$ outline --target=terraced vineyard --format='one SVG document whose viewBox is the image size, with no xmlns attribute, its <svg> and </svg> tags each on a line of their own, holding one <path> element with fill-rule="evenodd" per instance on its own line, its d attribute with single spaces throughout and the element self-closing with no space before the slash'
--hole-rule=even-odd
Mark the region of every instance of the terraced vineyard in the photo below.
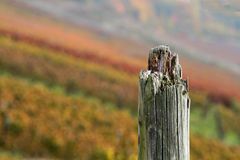
<svg viewBox="0 0 240 160">
<path fill-rule="evenodd" d="M 36 157 L 67 159 L 96 160 L 130 160 L 137 159 L 137 116 L 138 78 L 137 73 L 143 64 L 141 59 L 135 59 L 131 56 L 118 56 L 103 44 L 96 42 L 98 47 L 89 52 L 91 46 L 87 44 L 79 44 L 79 39 L 65 37 L 66 44 L 56 39 L 49 39 L 48 34 L 59 28 L 55 23 L 51 23 L 51 29 L 40 27 L 34 33 L 34 27 L 26 37 L 27 29 L 14 29 L 14 20 L 10 24 L 9 19 L 2 19 L 0 26 L 0 130 L 0 159 L 20 159 Z M 212 93 L 203 90 L 199 91 L 195 89 L 191 93 L 192 104 L 191 113 L 191 159 L 216 160 L 222 159 L 231 160 L 240 159 L 239 137 L 240 133 L 239 123 L 240 107 L 239 99 L 231 99 L 227 96 L 225 101 L 217 101 Z M 97 52 L 101 47 L 106 54 Z M 11 17 L 13 13 L 9 12 L 5 17 Z M 61 37 L 60 31 L 54 35 Z M 116 46 L 112 51 L 118 51 Z M 97 40 L 90 37 L 91 41 Z M 30 24 L 21 22 L 20 24 Z"/>
<path fill-rule="evenodd" d="M 77 158 L 86 159 L 118 159 L 130 159 L 136 156 L 137 139 L 135 122 L 126 111 L 117 111 L 113 110 L 112 106 L 108 108 L 106 104 L 102 103 L 97 99 L 93 99 L 79 96 L 74 98 L 65 95 L 61 93 L 56 93 L 56 91 L 50 91 L 40 83 L 35 85 L 27 83 L 26 80 L 17 79 L 13 77 L 5 76 L 0 78 L 1 98 L 1 143 L 1 147 L 7 150 L 17 151 L 27 156 L 56 157 L 67 159 Z M 121 125 L 126 123 L 128 127 Z"/>
<path fill-rule="evenodd" d="M 19 78 L 6 74 L 2 74 L 0 78 L 1 112 L 1 137 L 0 135 L 1 148 L 16 153 L 22 153 L 14 158 L 20 159 L 23 157 L 54 157 L 66 159 L 80 158 L 83 159 L 136 159 L 137 151 L 137 127 L 136 118 L 134 118 L 126 111 L 121 111 L 117 110 L 115 105 L 103 103 L 97 98 L 86 97 L 81 95 L 75 96 L 68 96 L 63 93 L 61 89 L 47 88 L 43 83 L 39 82 L 32 83 L 25 79 Z M 198 136 L 192 135 L 191 142 L 192 159 L 218 159 L 221 157 L 226 157 L 226 159 L 238 159 L 240 148 L 233 147 L 229 148 L 218 142 L 213 140 L 210 141 Z M 211 150 L 211 155 L 206 155 L 205 151 L 210 152 L 207 150 Z"/>
</svg>

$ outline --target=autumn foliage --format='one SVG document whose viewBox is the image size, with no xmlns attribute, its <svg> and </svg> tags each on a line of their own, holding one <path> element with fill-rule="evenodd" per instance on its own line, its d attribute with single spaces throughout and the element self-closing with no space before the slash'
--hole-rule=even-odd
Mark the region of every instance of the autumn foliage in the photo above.
<svg viewBox="0 0 240 160">
<path fill-rule="evenodd" d="M 0 13 L 1 22 L 0 27 L 0 159 L 14 160 L 35 157 L 67 159 L 96 160 L 137 160 L 137 124 L 138 72 L 143 65 L 143 61 L 134 59 L 133 57 L 119 54 L 122 43 L 118 46 L 110 40 L 103 42 L 92 35 L 81 31 L 63 32 L 63 28 L 47 21 L 36 26 L 32 18 L 26 21 L 15 13 L 4 13 L 4 8 Z M 237 142 L 233 145 L 227 142 L 235 142 L 239 137 L 240 133 L 239 124 L 240 106 L 239 99 L 234 100 L 229 98 L 228 91 L 224 91 L 224 101 L 218 99 L 221 90 L 215 90 L 216 85 L 212 87 L 212 92 L 205 90 L 209 79 L 202 77 L 201 84 L 197 78 L 190 81 L 195 90 L 191 92 L 192 105 L 191 112 L 192 117 L 191 153 L 191 160 L 236 160 L 240 159 L 240 149 Z M 193 78 L 202 73 L 196 73 L 191 69 L 192 64 L 184 60 L 185 67 Z M 238 82 L 232 81 L 231 87 L 235 88 L 233 93 L 238 95 Z M 209 73 L 216 73 L 214 69 L 209 69 Z M 97 48 L 91 48 L 93 43 Z M 228 76 L 225 80 L 232 80 Z M 17 23 L 19 27 L 14 27 Z M 193 64 L 200 68 L 198 64 Z"/>
</svg>

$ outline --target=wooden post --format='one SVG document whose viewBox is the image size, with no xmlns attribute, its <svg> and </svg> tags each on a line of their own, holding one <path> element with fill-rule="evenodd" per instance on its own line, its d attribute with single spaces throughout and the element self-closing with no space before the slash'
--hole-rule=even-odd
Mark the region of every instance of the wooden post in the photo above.
<svg viewBox="0 0 240 160">
<path fill-rule="evenodd" d="M 148 70 L 144 71 L 141 71 L 139 79 L 139 98 L 138 115 L 139 117 L 138 132 L 139 143 L 138 160 L 190 160 L 189 139 L 189 122 L 190 100 L 188 94 L 188 81 L 182 80 L 182 71 L 177 54 L 171 52 L 168 46 L 162 45 L 151 49 L 149 54 L 148 65 Z"/>
</svg>

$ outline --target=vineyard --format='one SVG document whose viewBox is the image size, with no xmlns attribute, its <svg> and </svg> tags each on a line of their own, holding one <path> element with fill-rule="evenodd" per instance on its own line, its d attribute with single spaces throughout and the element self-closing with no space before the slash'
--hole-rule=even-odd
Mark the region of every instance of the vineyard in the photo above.
<svg viewBox="0 0 240 160">
<path fill-rule="evenodd" d="M 125 54 L 119 57 L 118 53 L 122 51 L 117 45 L 107 45 L 91 35 L 69 28 L 58 22 L 52 22 L 42 19 L 40 25 L 34 26 L 32 22 L 25 21 L 11 9 L 4 14 L 5 5 L 2 5 L 0 12 L 1 21 L 0 26 L 0 153 L 0 159 L 13 160 L 20 160 L 26 158 L 38 157 L 52 159 L 110 160 L 136 160 L 138 151 L 137 119 L 138 75 L 140 68 L 144 68 L 144 59 Z M 199 84 L 193 77 L 193 89 L 190 94 L 192 100 L 191 111 L 191 160 L 201 160 L 240 160 L 240 129 L 239 125 L 240 119 L 239 83 L 231 76 L 225 78 L 232 82 L 229 86 L 236 89 L 230 93 L 224 89 L 216 91 L 214 87 L 205 91 L 207 79 L 202 78 L 204 83 Z M 191 71 L 191 63 L 183 58 L 187 65 L 185 67 L 191 76 L 197 74 Z M 68 35 L 60 29 L 59 25 L 65 27 L 70 30 Z M 216 73 L 214 69 L 209 69 L 210 73 Z M 31 31 L 25 27 L 32 27 Z M 223 94 L 216 93 L 223 90 Z M 97 44 L 94 48 L 91 44 Z M 14 27 L 17 23 L 19 27 Z M 82 36 L 87 38 L 78 38 Z M 34 18 L 30 17 L 30 21 Z"/>
</svg>

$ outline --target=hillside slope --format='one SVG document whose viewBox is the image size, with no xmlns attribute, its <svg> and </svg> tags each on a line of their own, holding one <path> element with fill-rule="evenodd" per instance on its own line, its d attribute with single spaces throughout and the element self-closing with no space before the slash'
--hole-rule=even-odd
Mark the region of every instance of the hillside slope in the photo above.
<svg viewBox="0 0 240 160">
<path fill-rule="evenodd" d="M 47 20 L 35 15 L 28 16 L 20 10 L 6 6 L 2 4 L 1 12 L 0 16 L 2 20 L 0 26 L 0 34 L 8 36 L 15 40 L 19 40 L 36 45 L 37 46 L 47 48 L 58 51 L 65 54 L 69 54 L 76 57 L 94 62 L 94 63 L 105 64 L 114 68 L 137 75 L 140 70 L 146 68 L 146 60 L 148 51 L 151 46 L 144 44 L 135 43 L 128 40 L 124 42 L 125 39 L 118 38 L 113 36 L 113 38 L 105 37 L 103 33 L 81 27 L 76 30 L 76 28 L 59 22 L 54 22 Z M 191 88 L 199 90 L 207 91 L 214 97 L 220 97 L 216 100 L 227 99 L 233 97 L 240 99 L 240 91 L 239 93 L 240 85 L 240 78 L 239 76 L 218 67 L 207 64 L 185 56 L 180 53 L 181 57 L 181 63 L 183 64 L 184 72 L 184 77 L 191 77 Z M 211 78 L 213 74 L 215 78 Z M 18 27 L 15 27 L 16 23 Z M 143 56 L 138 56 L 142 54 Z"/>
<path fill-rule="evenodd" d="M 37 15 L 28 15 L 27 11 L 4 5 L 0 5 L 1 20 L 0 27 L 0 133 L 0 157 L 19 159 L 36 157 L 65 159 L 108 160 L 128 160 L 136 159 L 137 153 L 137 101 L 138 79 L 137 75 L 141 68 L 146 68 L 146 57 L 136 56 L 135 52 L 148 52 L 144 44 L 138 48 L 136 43 L 128 41 L 130 47 L 124 47 L 128 43 L 116 37 L 109 39 L 102 39 L 102 33 L 96 34 L 96 31 L 83 28 L 77 28 Z M 191 112 L 191 159 L 197 159 L 214 159 L 236 160 L 240 158 L 239 140 L 240 130 L 238 125 L 240 112 L 238 77 L 214 67 L 206 66 L 199 62 L 191 60 L 183 56 L 184 72 L 191 76 L 190 82 L 193 86 L 191 92 L 192 105 Z M 211 78 L 211 73 L 218 81 Z M 224 88 L 219 88 L 220 83 Z"/>
</svg>

